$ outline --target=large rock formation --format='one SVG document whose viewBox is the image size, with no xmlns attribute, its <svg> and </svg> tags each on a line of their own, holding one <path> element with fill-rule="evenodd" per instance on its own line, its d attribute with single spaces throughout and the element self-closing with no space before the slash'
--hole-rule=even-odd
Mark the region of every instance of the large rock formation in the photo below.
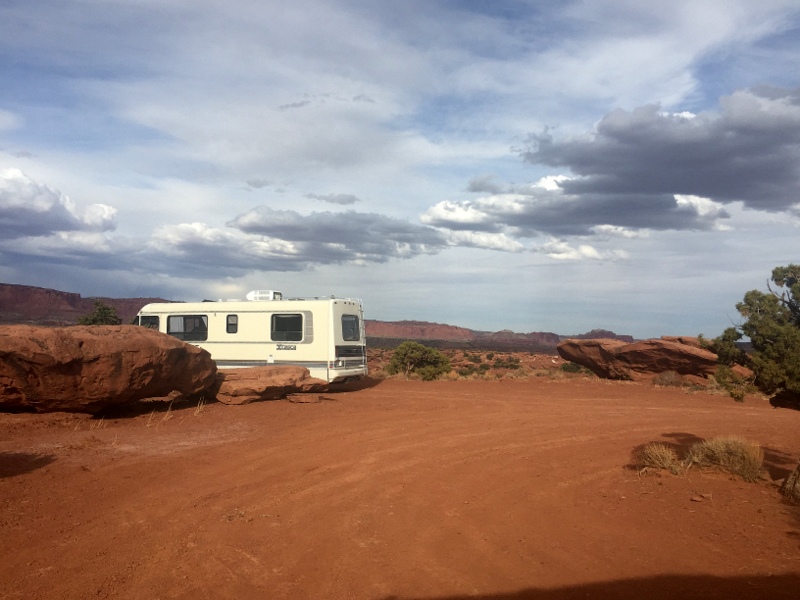
<svg viewBox="0 0 800 600">
<path fill-rule="evenodd" d="M 218 387 L 216 391 L 216 397 L 219 402 L 239 405 L 261 400 L 267 400 L 281 398 L 291 393 L 302 392 L 315 392 L 325 390 L 328 386 L 327 382 L 311 377 L 307 368 L 296 366 L 279 366 L 272 366 L 232 369 L 221 371 L 217 375 Z"/>
<path fill-rule="evenodd" d="M 50 328 L 22 325 L 0 326 L 0 409 L 31 409 L 39 411 L 97 412 L 105 407 L 130 403 L 145 398 L 166 396 L 174 390 L 190 396 L 213 386 L 216 381 L 216 365 L 206 351 L 154 330 L 130 325 L 108 326 L 77 326 L 61 328 Z"/>
<path fill-rule="evenodd" d="M 714 375 L 717 368 L 717 354 L 702 348 L 696 338 L 660 338 L 628 343 L 618 340 L 600 339 L 582 340 L 572 339 L 561 342 L 557 347 L 558 354 L 566 360 L 582 365 L 601 377 L 612 379 L 635 380 L 651 379 L 654 375 L 670 371 L 683 375 L 696 376 L 704 378 Z"/>
</svg>

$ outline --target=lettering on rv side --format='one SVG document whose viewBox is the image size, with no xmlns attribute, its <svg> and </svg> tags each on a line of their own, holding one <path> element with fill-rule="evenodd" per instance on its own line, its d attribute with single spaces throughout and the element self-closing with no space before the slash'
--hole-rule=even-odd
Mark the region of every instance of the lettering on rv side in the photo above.
<svg viewBox="0 0 800 600">
<path fill-rule="evenodd" d="M 296 350 L 297 346 L 295 345 L 279 344 L 276 346 L 276 350 Z"/>
</svg>

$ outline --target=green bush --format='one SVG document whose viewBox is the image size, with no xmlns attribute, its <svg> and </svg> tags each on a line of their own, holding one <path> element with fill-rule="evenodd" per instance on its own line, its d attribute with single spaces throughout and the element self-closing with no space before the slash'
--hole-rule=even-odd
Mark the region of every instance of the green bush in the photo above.
<svg viewBox="0 0 800 600">
<path fill-rule="evenodd" d="M 82 317 L 78 320 L 78 325 L 116 325 L 121 324 L 121 319 L 119 318 L 115 307 L 106 304 L 99 300 L 95 300 L 93 311 L 89 314 Z"/>
<path fill-rule="evenodd" d="M 417 342 L 409 341 L 401 343 L 395 350 L 386 371 L 391 375 L 402 374 L 407 378 L 414 374 L 424 380 L 434 380 L 449 372 L 451 368 L 449 360 L 443 353 L 436 349 L 427 347 Z"/>
<path fill-rule="evenodd" d="M 576 363 L 571 362 L 567 362 L 562 364 L 560 368 L 563 372 L 568 373 L 579 373 L 584 371 L 584 367 Z"/>
</svg>

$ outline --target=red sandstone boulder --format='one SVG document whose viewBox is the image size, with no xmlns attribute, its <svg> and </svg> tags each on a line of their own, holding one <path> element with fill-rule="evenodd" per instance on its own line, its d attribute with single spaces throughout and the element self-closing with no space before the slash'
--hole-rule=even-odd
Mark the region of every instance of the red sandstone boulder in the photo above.
<svg viewBox="0 0 800 600">
<path fill-rule="evenodd" d="M 582 340 L 570 339 L 560 343 L 557 348 L 559 355 L 565 359 L 588 368 L 600 377 L 612 379 L 638 380 L 649 379 L 658 374 L 670 371 L 683 375 L 707 378 L 715 373 L 717 366 L 717 355 L 700 347 L 699 342 L 687 343 L 697 338 L 662 338 L 629 343 L 605 339 Z"/>
<path fill-rule="evenodd" d="M 696 337 L 686 336 L 663 336 L 659 339 L 667 341 L 674 342 L 702 349 L 706 349 L 701 342 L 700 338 Z"/>
<path fill-rule="evenodd" d="M 23 325 L 0 326 L 0 409 L 32 409 L 38 411 L 96 412 L 106 407 L 127 404 L 146 398 L 166 396 L 175 390 L 188 396 L 214 386 L 216 379 L 216 365 L 206 351 L 154 330 L 132 325 L 49 328 Z"/>
<path fill-rule="evenodd" d="M 310 377 L 308 369 L 298 366 L 277 366 L 260 367 L 231 369 L 219 372 L 217 376 L 218 389 L 216 395 L 217 400 L 225 404 L 240 405 L 256 401 L 282 398 L 291 393 L 324 391 L 328 387 L 328 383 L 322 380 Z"/>
</svg>

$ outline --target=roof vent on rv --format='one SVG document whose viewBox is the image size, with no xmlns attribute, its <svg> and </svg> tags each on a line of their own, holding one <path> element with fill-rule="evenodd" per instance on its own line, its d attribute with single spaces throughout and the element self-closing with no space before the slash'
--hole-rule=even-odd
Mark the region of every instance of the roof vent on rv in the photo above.
<svg viewBox="0 0 800 600">
<path fill-rule="evenodd" d="M 246 293 L 246 299 L 250 301 L 263 301 L 282 300 L 282 293 L 278 291 L 266 290 L 254 290 Z"/>
</svg>

